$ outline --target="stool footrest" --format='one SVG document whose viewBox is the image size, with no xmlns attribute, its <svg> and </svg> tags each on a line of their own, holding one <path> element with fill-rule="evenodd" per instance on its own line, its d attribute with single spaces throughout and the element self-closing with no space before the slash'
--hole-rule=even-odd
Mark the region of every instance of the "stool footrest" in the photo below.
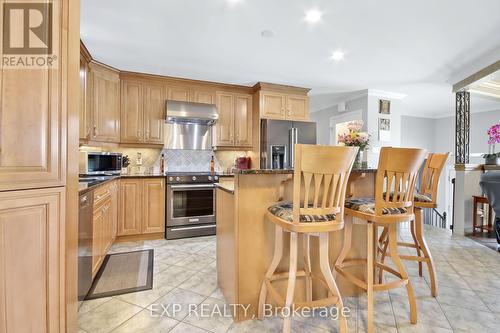
<svg viewBox="0 0 500 333">
<path fill-rule="evenodd" d="M 284 272 L 280 273 L 276 273 L 272 275 L 269 279 L 271 281 L 276 281 L 286 279 L 288 279 L 289 276 L 289 272 Z M 296 277 L 306 277 L 307 275 L 305 271 L 303 270 L 298 270 L 296 273 Z"/>
<path fill-rule="evenodd" d="M 312 301 L 306 302 L 294 302 L 295 308 L 308 307 L 312 308 L 315 307 L 322 307 L 334 305 L 339 303 L 340 298 L 337 296 L 330 296 L 330 297 Z M 277 291 L 274 287 L 269 279 L 266 279 L 265 281 L 269 294 L 274 302 L 281 306 L 285 306 L 285 300 Z M 318 278 L 321 282 L 327 283 Z"/>
<path fill-rule="evenodd" d="M 402 247 L 417 248 L 417 247 L 418 246 L 413 243 L 402 242 L 398 242 L 397 245 Z"/>
<path fill-rule="evenodd" d="M 413 261 L 424 262 L 428 262 L 431 260 L 427 258 L 426 257 L 412 256 L 405 255 L 401 255 L 400 258 L 404 260 Z"/>
</svg>

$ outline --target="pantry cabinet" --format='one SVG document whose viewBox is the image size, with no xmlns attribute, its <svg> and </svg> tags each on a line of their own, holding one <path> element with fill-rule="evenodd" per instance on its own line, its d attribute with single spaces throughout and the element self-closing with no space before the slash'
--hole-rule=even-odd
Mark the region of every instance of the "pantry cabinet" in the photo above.
<svg viewBox="0 0 500 333">
<path fill-rule="evenodd" d="M 120 142 L 120 86 L 119 73 L 115 70 L 103 65 L 93 62 L 89 63 L 90 71 L 89 80 L 90 90 L 90 105 L 92 116 L 91 140 L 95 141 L 116 143 Z"/>
<path fill-rule="evenodd" d="M 121 143 L 138 143 L 163 144 L 163 137 L 165 117 L 165 103 L 166 99 L 165 94 L 166 89 L 163 85 L 146 82 L 130 80 L 126 79 L 121 81 Z"/>
<path fill-rule="evenodd" d="M 118 236 L 128 236 L 155 233 L 161 233 L 165 231 L 165 180 L 162 178 L 148 178 L 144 179 L 136 178 L 120 179 L 120 202 L 118 228 Z"/>
<path fill-rule="evenodd" d="M 219 147 L 252 147 L 252 95 L 226 92 L 217 92 L 216 97 L 216 102 L 219 118 L 214 128 L 214 146 Z"/>
</svg>

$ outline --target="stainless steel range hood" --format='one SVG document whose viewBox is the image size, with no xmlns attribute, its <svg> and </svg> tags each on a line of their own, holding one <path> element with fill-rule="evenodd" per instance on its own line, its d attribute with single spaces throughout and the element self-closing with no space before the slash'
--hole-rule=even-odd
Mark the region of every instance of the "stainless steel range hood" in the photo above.
<svg viewBox="0 0 500 333">
<path fill-rule="evenodd" d="M 212 126 L 216 123 L 218 116 L 216 106 L 212 104 L 207 104 L 187 102 L 167 101 L 166 106 L 165 144 L 164 147 L 167 149 L 212 150 Z"/>
</svg>

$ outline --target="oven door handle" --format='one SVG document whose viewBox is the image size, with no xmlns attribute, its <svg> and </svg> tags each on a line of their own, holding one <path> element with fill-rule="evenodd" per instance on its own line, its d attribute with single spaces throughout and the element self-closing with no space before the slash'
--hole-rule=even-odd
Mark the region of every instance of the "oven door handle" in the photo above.
<svg viewBox="0 0 500 333">
<path fill-rule="evenodd" d="M 170 188 L 173 189 L 203 189 L 203 188 L 207 189 L 211 189 L 215 188 L 215 185 L 213 184 L 191 184 L 189 185 L 170 185 Z"/>
</svg>

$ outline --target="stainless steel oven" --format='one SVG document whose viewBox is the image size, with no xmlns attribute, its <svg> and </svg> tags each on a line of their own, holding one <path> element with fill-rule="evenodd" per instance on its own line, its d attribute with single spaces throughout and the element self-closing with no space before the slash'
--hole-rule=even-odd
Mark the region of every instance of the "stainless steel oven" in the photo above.
<svg viewBox="0 0 500 333">
<path fill-rule="evenodd" d="M 215 188 L 214 184 L 217 180 L 217 176 L 205 174 L 184 174 L 180 175 L 167 174 L 166 213 L 166 239 L 172 239 L 199 236 L 214 235 L 216 223 L 215 209 Z"/>
</svg>

